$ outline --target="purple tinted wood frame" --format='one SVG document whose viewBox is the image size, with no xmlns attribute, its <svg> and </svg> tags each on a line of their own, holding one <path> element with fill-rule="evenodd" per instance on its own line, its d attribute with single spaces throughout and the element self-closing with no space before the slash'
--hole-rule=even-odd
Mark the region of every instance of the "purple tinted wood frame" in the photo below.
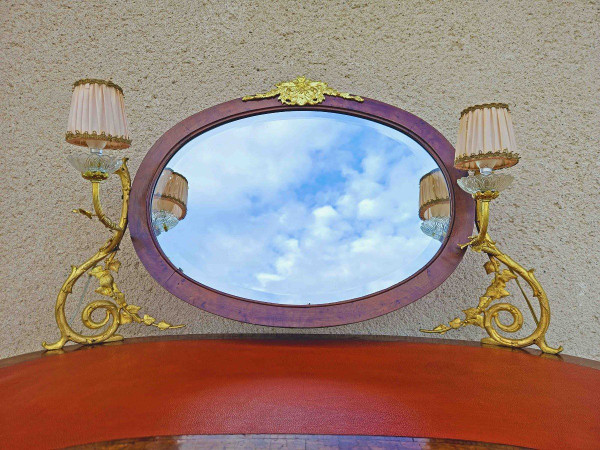
<svg viewBox="0 0 600 450">
<path fill-rule="evenodd" d="M 365 99 L 362 103 L 335 97 L 328 97 L 320 105 L 299 107 L 283 105 L 276 99 L 243 102 L 241 98 L 220 104 L 200 112 L 178 123 L 158 139 L 147 154 L 136 174 L 131 191 L 129 221 L 131 238 L 138 256 L 150 274 L 169 292 L 190 304 L 217 315 L 247 323 L 281 327 L 326 327 L 358 322 L 385 314 L 412 303 L 438 287 L 456 269 L 464 254 L 457 244 L 466 242 L 473 229 L 474 205 L 471 197 L 457 187 L 456 180 L 467 173 L 453 168 L 454 149 L 441 133 L 423 120 L 401 109 L 375 100 Z M 375 121 L 401 131 L 415 140 L 429 152 L 441 169 L 447 181 L 451 205 L 451 218 L 447 238 L 431 261 L 410 277 L 384 290 L 365 296 L 335 303 L 314 305 L 283 305 L 246 299 L 215 290 L 187 277 L 172 265 L 159 246 L 151 227 L 151 202 L 154 186 L 170 158 L 187 142 L 206 131 L 233 120 L 260 114 L 293 110 L 312 110 L 342 113 Z"/>
</svg>

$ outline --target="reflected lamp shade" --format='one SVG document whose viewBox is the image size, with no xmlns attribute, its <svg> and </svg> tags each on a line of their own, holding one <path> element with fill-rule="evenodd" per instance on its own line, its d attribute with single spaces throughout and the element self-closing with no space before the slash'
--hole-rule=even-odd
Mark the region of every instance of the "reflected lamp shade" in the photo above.
<svg viewBox="0 0 600 450">
<path fill-rule="evenodd" d="M 519 160 L 519 154 L 517 153 L 512 120 L 508 105 L 501 103 L 492 103 L 472 106 L 463 110 L 460 117 L 458 138 L 454 165 L 457 169 L 478 171 L 482 169 L 501 169 L 515 165 Z"/>
<path fill-rule="evenodd" d="M 419 216 L 423 222 L 421 224 L 421 229 L 423 233 L 441 242 L 444 241 L 449 226 L 450 218 L 450 204 L 449 195 L 445 179 L 440 169 L 436 168 L 422 177 L 420 181 L 419 208 Z"/>
<path fill-rule="evenodd" d="M 427 220 L 433 217 L 450 217 L 450 203 L 448 190 L 445 179 L 440 169 L 436 168 L 425 175 L 420 179 L 419 206 L 419 217 L 423 220 Z"/>
<path fill-rule="evenodd" d="M 109 149 L 127 149 L 131 144 L 125 112 L 123 91 L 121 87 L 109 81 L 94 79 L 83 79 L 74 83 L 71 105 L 66 136 L 66 141 L 75 145 Z"/>
<path fill-rule="evenodd" d="M 168 231 L 179 223 L 187 214 L 188 184 L 187 179 L 180 174 L 167 167 L 162 173 L 158 181 L 154 192 L 152 204 L 152 222 L 154 230 L 157 235 L 164 231 Z"/>
</svg>

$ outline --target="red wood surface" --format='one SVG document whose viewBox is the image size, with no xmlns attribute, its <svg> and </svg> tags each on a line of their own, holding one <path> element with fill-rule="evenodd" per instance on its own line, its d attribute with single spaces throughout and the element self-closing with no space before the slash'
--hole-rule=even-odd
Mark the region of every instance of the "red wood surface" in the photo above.
<svg viewBox="0 0 600 450">
<path fill-rule="evenodd" d="M 440 132 L 420 118 L 391 105 L 369 99 L 361 103 L 336 97 L 327 97 L 323 103 L 313 106 L 294 107 L 281 104 L 277 99 L 244 102 L 239 98 L 202 111 L 182 121 L 162 135 L 148 152 L 136 174 L 131 191 L 129 221 L 131 238 L 138 256 L 148 271 L 165 289 L 186 302 L 220 316 L 255 324 L 285 327 L 323 327 L 357 322 L 382 315 L 416 301 L 440 285 L 454 271 L 465 253 L 457 245 L 467 241 L 473 230 L 474 206 L 472 198 L 456 186 L 456 179 L 467 174 L 453 167 L 455 150 Z M 188 277 L 171 264 L 158 245 L 151 227 L 150 210 L 153 189 L 158 178 L 170 159 L 183 145 L 196 136 L 221 124 L 253 115 L 292 110 L 313 110 L 343 113 L 376 121 L 401 131 L 414 139 L 426 149 L 440 167 L 448 183 L 452 215 L 447 239 L 429 264 L 407 279 L 385 290 L 359 298 L 331 304 L 311 305 L 279 305 L 246 299 L 215 290 Z"/>
<path fill-rule="evenodd" d="M 0 448 L 49 448 L 147 436 L 203 434 L 306 434 L 398 436 L 456 439 L 543 448 L 596 448 L 600 439 L 600 371 L 596 363 L 555 356 L 539 356 L 521 351 L 452 343 L 395 339 L 256 338 L 202 339 L 190 337 L 180 339 L 140 340 L 81 349 L 60 354 L 30 355 L 0 363 Z"/>
</svg>

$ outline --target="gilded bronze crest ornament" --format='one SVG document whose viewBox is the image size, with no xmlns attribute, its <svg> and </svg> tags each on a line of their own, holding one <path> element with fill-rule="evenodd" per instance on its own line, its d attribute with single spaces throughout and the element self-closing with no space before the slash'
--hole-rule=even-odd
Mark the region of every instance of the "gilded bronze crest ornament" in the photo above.
<svg viewBox="0 0 600 450">
<path fill-rule="evenodd" d="M 278 100 L 287 105 L 299 105 L 299 106 L 319 104 L 325 100 L 325 95 L 338 97 L 359 102 L 364 102 L 363 98 L 359 96 L 355 96 L 348 93 L 340 92 L 332 88 L 325 82 L 311 80 L 303 76 L 291 81 L 276 83 L 276 88 L 265 93 L 242 97 L 242 101 L 246 101 L 262 99 L 278 96 Z"/>
</svg>

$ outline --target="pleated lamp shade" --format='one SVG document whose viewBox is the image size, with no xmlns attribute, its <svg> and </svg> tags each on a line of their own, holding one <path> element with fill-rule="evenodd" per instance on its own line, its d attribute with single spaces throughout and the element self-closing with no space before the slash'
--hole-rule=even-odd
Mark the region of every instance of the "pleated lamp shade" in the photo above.
<svg viewBox="0 0 600 450">
<path fill-rule="evenodd" d="M 477 171 L 482 168 L 501 169 L 515 165 L 519 160 L 519 155 L 516 151 L 516 146 L 512 121 L 508 106 L 499 102 L 472 106 L 462 111 L 460 119 L 455 161 L 454 166 L 459 169 Z"/>
<path fill-rule="evenodd" d="M 450 217 L 450 205 L 449 194 L 444 176 L 438 167 L 422 177 L 420 181 L 419 210 L 419 217 L 423 220 L 427 220 L 436 217 Z"/>
<path fill-rule="evenodd" d="M 178 173 L 167 167 L 161 175 L 154 191 L 152 206 L 152 211 L 162 211 L 172 214 L 179 221 L 183 219 L 187 213 L 188 187 L 187 179 Z"/>
<path fill-rule="evenodd" d="M 129 135 L 124 105 L 123 91 L 119 86 L 109 81 L 93 79 L 84 79 L 75 82 L 73 92 L 66 136 L 66 141 L 75 145 L 111 149 L 127 149 L 131 143 Z"/>
</svg>

